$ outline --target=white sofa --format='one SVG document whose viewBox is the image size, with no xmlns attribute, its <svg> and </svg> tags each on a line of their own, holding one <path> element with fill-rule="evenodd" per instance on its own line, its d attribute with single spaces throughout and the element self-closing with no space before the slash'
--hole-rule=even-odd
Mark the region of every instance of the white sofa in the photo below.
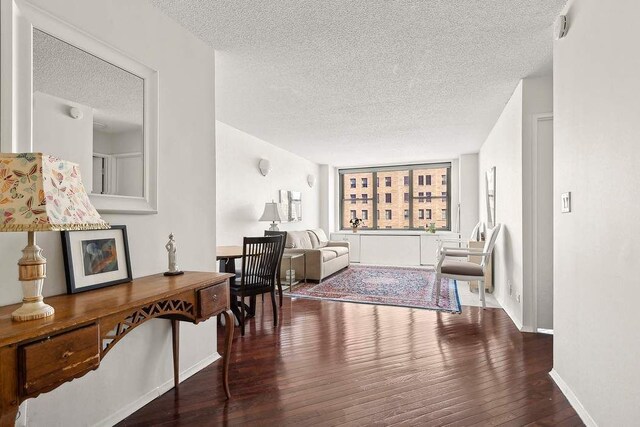
<svg viewBox="0 0 640 427">
<path fill-rule="evenodd" d="M 306 262 L 306 276 L 307 280 L 321 281 L 325 278 L 349 266 L 349 242 L 343 241 L 329 241 L 323 230 L 319 229 L 314 230 L 296 231 L 288 231 L 285 246 L 284 254 L 304 253 Z M 304 267 L 302 263 L 302 259 L 295 259 L 292 264 L 297 279 L 302 279 Z M 284 279 L 289 268 L 289 261 L 283 260 L 281 267 L 281 277 Z"/>
</svg>

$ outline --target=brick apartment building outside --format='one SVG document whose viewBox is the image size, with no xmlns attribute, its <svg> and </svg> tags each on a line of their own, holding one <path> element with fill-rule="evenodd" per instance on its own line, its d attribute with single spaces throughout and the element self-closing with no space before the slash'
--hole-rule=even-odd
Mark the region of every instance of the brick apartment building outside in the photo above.
<svg viewBox="0 0 640 427">
<path fill-rule="evenodd" d="M 413 194 L 410 194 L 410 170 L 402 170 L 380 171 L 376 172 L 375 181 L 373 172 L 344 173 L 342 183 L 342 228 L 349 228 L 349 219 L 356 217 L 363 219 L 364 223 L 363 229 L 374 228 L 374 215 L 377 215 L 377 229 L 396 229 L 423 228 L 433 222 L 438 229 L 449 229 L 447 206 L 447 174 L 448 168 L 435 168 L 414 169 L 412 175 Z M 374 196 L 378 202 L 374 212 Z M 411 214 L 414 223 L 409 223 Z"/>
</svg>

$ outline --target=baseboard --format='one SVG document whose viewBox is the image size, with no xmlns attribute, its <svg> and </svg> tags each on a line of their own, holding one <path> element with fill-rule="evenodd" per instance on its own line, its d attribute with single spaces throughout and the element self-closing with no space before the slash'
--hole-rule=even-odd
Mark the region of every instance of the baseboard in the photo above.
<svg viewBox="0 0 640 427">
<path fill-rule="evenodd" d="M 510 318 L 519 331 L 526 332 L 530 332 L 526 330 L 525 331 L 522 323 L 519 319 L 518 320 L 514 314 L 503 301 L 499 301 L 497 297 L 496 299 L 500 305 Z"/>
<path fill-rule="evenodd" d="M 161 395 L 165 393 L 174 387 L 173 378 L 145 394 L 133 402 L 123 407 L 106 418 L 93 425 L 97 427 L 109 427 L 114 425 L 121 421 Z M 216 352 L 180 373 L 180 380 L 181 382 L 203 369 L 220 358 L 221 356 Z"/>
<path fill-rule="evenodd" d="M 569 402 L 587 427 L 597 427 L 596 423 L 564 380 L 560 376 L 555 369 L 552 369 L 549 374 L 554 381 L 563 393 Z"/>
<path fill-rule="evenodd" d="M 544 334 L 553 335 L 554 333 L 553 329 L 537 328 L 537 333 Z"/>
</svg>

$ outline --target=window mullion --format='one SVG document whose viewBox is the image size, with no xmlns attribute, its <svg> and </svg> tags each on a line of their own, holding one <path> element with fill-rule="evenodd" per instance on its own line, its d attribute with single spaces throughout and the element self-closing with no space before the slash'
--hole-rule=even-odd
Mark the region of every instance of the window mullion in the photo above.
<svg viewBox="0 0 640 427">
<path fill-rule="evenodd" d="M 378 196 L 377 173 L 375 170 L 372 174 L 373 196 L 373 209 L 372 213 L 373 219 L 373 225 L 372 229 L 377 231 L 378 227 L 377 223 L 378 221 Z"/>
<path fill-rule="evenodd" d="M 414 211 L 413 204 L 413 169 L 409 169 L 409 229 L 413 229 L 414 228 L 413 217 L 413 209 Z"/>
</svg>

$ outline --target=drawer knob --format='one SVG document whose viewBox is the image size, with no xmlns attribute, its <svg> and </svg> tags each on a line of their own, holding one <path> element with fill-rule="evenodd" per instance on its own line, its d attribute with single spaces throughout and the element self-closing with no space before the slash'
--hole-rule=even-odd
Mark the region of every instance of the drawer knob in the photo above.
<svg viewBox="0 0 640 427">
<path fill-rule="evenodd" d="M 212 295 L 212 301 L 214 301 L 214 302 L 218 300 L 218 296 L 219 295 L 216 294 Z"/>
</svg>

